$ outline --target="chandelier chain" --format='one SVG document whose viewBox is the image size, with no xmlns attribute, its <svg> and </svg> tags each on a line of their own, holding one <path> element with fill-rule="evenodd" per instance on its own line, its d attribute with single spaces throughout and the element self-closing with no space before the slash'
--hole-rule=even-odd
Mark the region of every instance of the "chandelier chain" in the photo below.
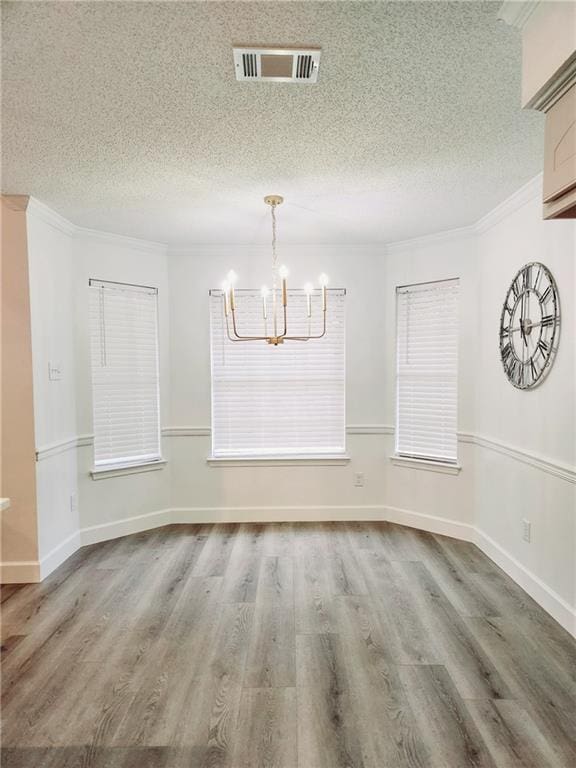
<svg viewBox="0 0 576 768">
<path fill-rule="evenodd" d="M 274 279 L 276 282 L 277 264 L 276 241 L 277 241 L 276 228 L 276 204 L 271 205 L 272 227 L 272 266 L 274 275 Z"/>
</svg>

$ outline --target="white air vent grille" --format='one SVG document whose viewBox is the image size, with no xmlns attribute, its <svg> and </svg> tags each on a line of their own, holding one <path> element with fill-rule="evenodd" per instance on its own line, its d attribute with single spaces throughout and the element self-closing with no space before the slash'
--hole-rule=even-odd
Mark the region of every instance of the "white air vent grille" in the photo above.
<svg viewBox="0 0 576 768">
<path fill-rule="evenodd" d="M 314 64 L 312 55 L 306 54 L 304 55 L 298 55 L 297 60 L 296 71 L 296 75 L 297 79 L 302 79 L 309 80 L 311 76 Z"/>
<path fill-rule="evenodd" d="M 242 56 L 242 67 L 243 75 L 244 79 L 253 78 L 258 78 L 257 58 L 256 54 L 252 53 L 244 53 Z"/>
<path fill-rule="evenodd" d="M 236 79 L 240 81 L 263 81 L 313 83 L 317 83 L 321 49 L 289 49 L 245 47 L 235 47 L 233 50 Z"/>
</svg>

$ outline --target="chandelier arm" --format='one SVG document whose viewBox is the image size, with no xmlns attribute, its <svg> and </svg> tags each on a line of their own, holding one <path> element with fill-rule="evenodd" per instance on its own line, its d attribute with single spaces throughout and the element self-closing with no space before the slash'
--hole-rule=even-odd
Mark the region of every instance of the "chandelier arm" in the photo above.
<svg viewBox="0 0 576 768">
<path fill-rule="evenodd" d="M 236 333 L 234 318 L 234 313 L 232 312 L 234 328 L 234 336 L 231 335 L 229 325 L 228 314 L 225 314 L 227 336 L 229 340 L 233 342 L 240 341 L 266 341 L 270 337 L 264 336 L 242 336 Z"/>
<path fill-rule="evenodd" d="M 291 340 L 306 341 L 310 340 L 323 338 L 326 334 L 326 310 L 323 310 L 323 329 L 321 333 L 317 335 L 303 336 L 291 336 L 285 335 L 283 340 Z"/>
<path fill-rule="evenodd" d="M 284 329 L 282 333 L 277 335 L 277 338 L 282 338 L 282 339 L 286 338 L 287 332 L 287 304 L 284 304 L 283 309 L 283 317 Z"/>
</svg>

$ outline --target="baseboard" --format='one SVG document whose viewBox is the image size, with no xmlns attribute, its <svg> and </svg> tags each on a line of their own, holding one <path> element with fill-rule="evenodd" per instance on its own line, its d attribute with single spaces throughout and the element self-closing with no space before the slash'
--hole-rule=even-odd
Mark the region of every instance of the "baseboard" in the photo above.
<svg viewBox="0 0 576 768">
<path fill-rule="evenodd" d="M 80 533 L 81 545 L 83 546 L 132 534 L 166 525 L 172 522 L 170 509 L 162 510 L 120 520 L 88 527 L 81 529 Z"/>
<path fill-rule="evenodd" d="M 80 531 L 77 530 L 49 552 L 47 555 L 40 560 L 40 580 L 43 580 L 81 547 L 81 538 Z"/>
<path fill-rule="evenodd" d="M 456 522 L 445 518 L 423 514 L 384 505 L 332 506 L 258 507 L 219 507 L 203 508 L 197 507 L 172 509 L 170 521 L 174 523 L 255 522 L 315 522 L 350 521 L 388 521 L 470 541 L 473 539 L 474 529 L 470 524 Z"/>
<path fill-rule="evenodd" d="M 515 558 L 500 545 L 481 530 L 475 529 L 475 540 L 477 546 L 523 589 L 570 634 L 576 637 L 576 610 L 572 606 Z"/>
<path fill-rule="evenodd" d="M 423 530 L 427 532 L 434 533 L 460 539 L 466 541 L 474 541 L 474 528 L 471 524 L 454 521 L 440 516 L 435 516 L 387 506 L 385 519 L 394 523 Z"/>
<path fill-rule="evenodd" d="M 0 584 L 14 584 L 37 583 L 41 581 L 40 570 L 40 561 L 15 561 L 13 562 L 4 562 L 0 564 Z"/>
<path fill-rule="evenodd" d="M 470 524 L 385 505 L 364 505 L 360 506 L 254 507 L 197 507 L 166 509 L 112 522 L 84 528 L 69 537 L 40 561 L 1 563 L 0 570 L 2 583 L 32 583 L 41 581 L 80 547 L 174 523 L 178 524 L 265 522 L 387 521 L 429 532 L 473 542 L 518 584 L 548 613 L 571 634 L 576 637 L 576 610 L 559 595 L 484 532 Z"/>
<path fill-rule="evenodd" d="M 266 506 L 244 507 L 198 507 L 174 508 L 171 512 L 171 522 L 176 523 L 204 523 L 249 523 L 272 522 L 321 522 L 355 520 L 384 520 L 384 507 L 380 505 L 365 505 L 356 507 L 344 506 Z"/>
</svg>

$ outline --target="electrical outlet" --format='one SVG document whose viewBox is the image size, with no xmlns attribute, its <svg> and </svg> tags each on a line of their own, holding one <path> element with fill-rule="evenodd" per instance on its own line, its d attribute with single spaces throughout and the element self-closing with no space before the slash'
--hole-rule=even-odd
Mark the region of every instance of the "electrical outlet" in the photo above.
<svg viewBox="0 0 576 768">
<path fill-rule="evenodd" d="M 56 381 L 60 380 L 62 375 L 61 372 L 61 364 L 58 362 L 54 362 L 50 361 L 48 364 L 48 372 L 50 381 Z"/>
<path fill-rule="evenodd" d="M 529 520 L 523 518 L 522 523 L 522 537 L 525 542 L 530 543 L 531 541 L 531 524 Z"/>
<path fill-rule="evenodd" d="M 78 508 L 78 504 L 77 495 L 78 494 L 74 493 L 70 495 L 70 511 L 74 513 L 75 512 L 77 512 Z"/>
<path fill-rule="evenodd" d="M 364 473 L 360 472 L 356 472 L 355 474 L 354 472 L 354 486 L 357 487 L 364 487 L 365 483 L 365 477 Z"/>
</svg>

